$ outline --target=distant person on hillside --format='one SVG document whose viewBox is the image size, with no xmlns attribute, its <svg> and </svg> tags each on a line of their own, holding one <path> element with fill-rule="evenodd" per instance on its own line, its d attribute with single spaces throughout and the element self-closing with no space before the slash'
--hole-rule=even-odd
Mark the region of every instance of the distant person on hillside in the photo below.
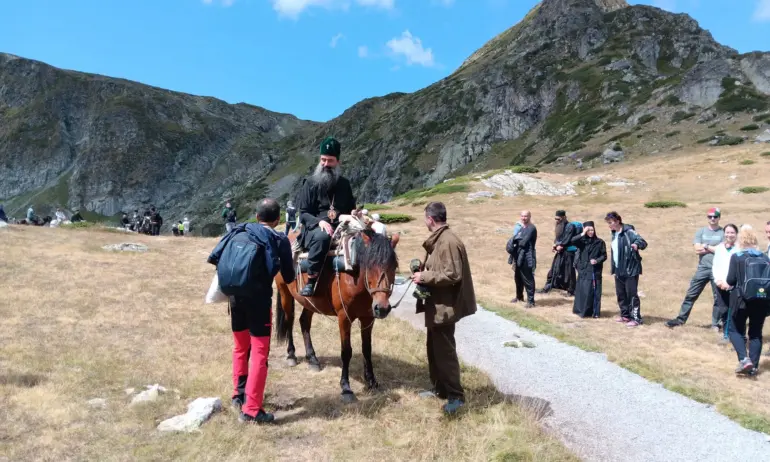
<svg viewBox="0 0 770 462">
<path fill-rule="evenodd" d="M 633 226 L 622 222 L 622 217 L 616 212 L 612 211 L 606 215 L 605 220 L 609 227 L 612 235 L 611 246 L 611 274 L 615 276 L 615 285 L 617 298 L 621 314 L 614 321 L 624 323 L 629 329 L 642 325 L 643 321 L 640 311 L 640 300 L 638 294 L 638 279 L 642 272 L 642 258 L 639 251 L 646 249 L 647 243 L 635 230 Z"/>
<path fill-rule="evenodd" d="M 179 234 L 180 237 L 183 237 L 185 232 L 185 228 L 183 223 L 181 220 L 177 222 L 177 227 Z"/>
<path fill-rule="evenodd" d="M 6 222 L 7 224 L 8 220 L 8 219 L 4 210 L 4 208 L 2 204 L 0 204 L 0 221 Z"/>
<path fill-rule="evenodd" d="M 762 347 L 762 333 L 765 320 L 770 311 L 770 258 L 758 249 L 758 241 L 755 231 L 749 226 L 743 225 L 738 234 L 739 250 L 731 256 L 726 282 L 731 289 L 730 302 L 730 313 L 728 329 L 730 340 L 737 353 L 739 364 L 735 372 L 739 374 L 757 375 Z M 748 320 L 749 353 L 747 357 L 746 332 L 746 324 Z"/>
<path fill-rule="evenodd" d="M 130 220 L 127 213 L 123 211 L 121 219 L 121 224 L 124 229 L 130 229 L 131 223 L 130 225 Z"/>
<path fill-rule="evenodd" d="M 32 207 L 29 207 L 27 211 L 26 218 L 27 222 L 30 224 L 36 224 L 37 222 L 37 218 Z"/>
<path fill-rule="evenodd" d="M 285 234 L 288 235 L 290 231 L 296 229 L 297 225 L 297 210 L 292 201 L 288 201 L 287 204 L 286 214 L 285 221 Z"/>
<path fill-rule="evenodd" d="M 225 223 L 226 231 L 228 234 L 235 227 L 237 220 L 237 214 L 235 209 L 230 202 L 227 202 L 226 205 L 221 214 L 221 216 Z"/>
<path fill-rule="evenodd" d="M 62 223 L 67 220 L 66 214 L 64 212 L 61 208 L 57 208 L 55 214 L 55 218 L 60 222 L 58 223 Z"/>
<path fill-rule="evenodd" d="M 536 256 L 537 228 L 531 221 L 531 213 L 528 209 L 520 212 L 520 220 L 514 228 L 514 234 L 509 241 L 507 248 L 509 255 L 509 261 L 514 271 L 514 278 L 516 290 L 516 297 L 510 301 L 513 303 L 524 302 L 524 295 L 525 289 L 527 296 L 527 308 L 535 308 L 535 286 L 534 275 L 537 260 Z"/>
<path fill-rule="evenodd" d="M 730 295 L 729 286 L 726 282 L 731 256 L 739 250 L 739 248 L 736 243 L 738 235 L 738 229 L 736 225 L 732 224 L 728 224 L 723 228 L 724 234 L 724 241 L 714 248 L 714 254 L 712 268 L 712 277 L 717 288 L 717 300 L 719 309 L 717 315 L 719 322 L 726 327 L 728 316 Z M 728 338 L 728 329 L 725 329 L 725 338 Z"/>
<path fill-rule="evenodd" d="M 599 318 L 601 309 L 602 283 L 603 263 L 607 258 L 606 243 L 596 235 L 593 221 L 583 222 L 583 231 L 580 235 L 573 237 L 570 243 L 578 248 L 575 263 L 577 271 L 577 283 L 573 309 L 573 313 L 583 318 L 590 316 L 594 318 Z"/>
<path fill-rule="evenodd" d="M 683 325 L 687 322 L 693 306 L 706 286 L 710 283 L 713 297 L 712 319 L 711 328 L 717 332 L 720 328 L 719 314 L 720 310 L 718 289 L 713 278 L 712 266 L 714 257 L 714 250 L 724 239 L 724 230 L 719 224 L 721 216 L 719 208 L 710 208 L 707 213 L 708 225 L 699 229 L 696 233 L 693 243 L 695 252 L 699 257 L 699 262 L 695 274 L 692 278 L 677 318 L 668 321 L 666 325 L 671 328 Z"/>
<path fill-rule="evenodd" d="M 182 222 L 184 231 L 187 233 L 185 234 L 189 236 L 192 230 L 190 221 L 186 216 Z"/>
<path fill-rule="evenodd" d="M 766 238 L 770 241 L 770 222 L 769 220 L 766 224 L 765 229 Z M 767 255 L 770 256 L 770 243 L 769 241 L 767 251 Z"/>
<path fill-rule="evenodd" d="M 85 221 L 80 212 L 79 209 L 77 209 L 73 212 L 75 212 L 72 216 L 70 221 L 73 223 L 75 223 Z"/>
<path fill-rule="evenodd" d="M 539 292 L 543 294 L 547 293 L 554 289 L 566 290 L 569 296 L 573 296 L 575 291 L 576 277 L 574 263 L 575 252 L 578 249 L 569 243 L 573 237 L 580 234 L 581 230 L 573 223 L 569 222 L 565 210 L 558 210 L 555 214 L 555 237 L 552 250 L 555 254 L 551 268 L 548 273 L 546 284 Z"/>
<path fill-rule="evenodd" d="M 158 210 L 154 206 L 150 208 L 151 231 L 151 235 L 156 236 L 160 236 L 160 229 L 163 223 L 163 220 Z"/>
</svg>

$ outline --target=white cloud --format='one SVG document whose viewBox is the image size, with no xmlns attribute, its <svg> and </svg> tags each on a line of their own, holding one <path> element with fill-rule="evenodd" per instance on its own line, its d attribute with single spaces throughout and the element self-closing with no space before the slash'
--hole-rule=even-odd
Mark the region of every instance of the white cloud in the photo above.
<svg viewBox="0 0 770 462">
<path fill-rule="evenodd" d="M 273 5 L 273 9 L 281 16 L 297 19 L 304 11 L 312 7 L 348 10 L 351 4 L 351 0 L 270 0 Z M 357 4 L 364 7 L 377 8 L 389 10 L 393 9 L 395 5 L 395 0 L 352 0 Z M 232 2 L 233 0 L 222 0 Z M 211 0 L 203 0 L 211 2 Z"/>
<path fill-rule="evenodd" d="M 235 0 L 202 0 L 204 4 L 210 5 L 216 2 L 220 4 L 225 7 L 229 7 L 233 5 L 235 2 Z"/>
<path fill-rule="evenodd" d="M 424 49 L 420 38 L 415 37 L 406 29 L 400 37 L 393 38 L 386 43 L 386 45 L 394 55 L 402 55 L 406 60 L 407 65 L 418 64 L 427 67 L 431 67 L 435 65 L 432 49 Z"/>
<path fill-rule="evenodd" d="M 764 22 L 765 21 L 770 21 L 770 0 L 758 0 L 757 3 L 753 18 L 756 21 Z"/>
<path fill-rule="evenodd" d="M 358 49 L 358 56 L 361 58 L 366 58 L 368 55 L 368 47 L 366 46 L 359 46 Z"/>
<path fill-rule="evenodd" d="M 330 42 L 330 46 L 331 48 L 335 48 L 337 45 L 337 43 L 345 36 L 341 33 L 339 33 L 334 36 L 334 38 L 333 36 Z"/>
</svg>

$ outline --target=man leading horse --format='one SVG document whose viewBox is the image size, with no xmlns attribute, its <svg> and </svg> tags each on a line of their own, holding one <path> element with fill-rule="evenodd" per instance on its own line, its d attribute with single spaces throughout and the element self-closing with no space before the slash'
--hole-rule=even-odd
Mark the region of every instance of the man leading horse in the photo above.
<svg viewBox="0 0 770 462">
<path fill-rule="evenodd" d="M 349 215 L 356 207 L 356 201 L 349 180 L 340 175 L 340 161 L 341 145 L 334 137 L 328 137 L 320 144 L 320 161 L 313 175 L 304 182 L 298 196 L 298 207 L 303 230 L 298 238 L 299 245 L 308 252 L 308 281 L 298 294 L 308 298 L 314 295 L 317 280 L 332 242 L 332 236 L 339 223 L 339 215 Z"/>
</svg>

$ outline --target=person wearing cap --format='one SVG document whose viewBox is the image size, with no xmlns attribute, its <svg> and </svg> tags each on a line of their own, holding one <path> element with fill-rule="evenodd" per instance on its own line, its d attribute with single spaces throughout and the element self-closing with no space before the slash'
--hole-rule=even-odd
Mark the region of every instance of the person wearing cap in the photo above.
<svg viewBox="0 0 770 462">
<path fill-rule="evenodd" d="M 599 318 L 601 309 L 602 280 L 603 264 L 607 258 L 606 243 L 596 235 L 593 221 L 583 222 L 583 232 L 571 239 L 570 244 L 577 247 L 575 263 L 577 271 L 577 282 L 573 309 L 573 313 L 583 318 L 588 317 Z"/>
<path fill-rule="evenodd" d="M 574 295 L 576 282 L 576 277 L 574 265 L 574 260 L 576 248 L 569 243 L 579 232 L 575 225 L 569 221 L 565 210 L 557 210 L 554 217 L 555 223 L 555 238 L 553 248 L 555 254 L 551 268 L 548 273 L 546 285 L 538 292 L 542 294 L 548 293 L 552 288 L 566 290 L 569 296 Z"/>
<path fill-rule="evenodd" d="M 623 323 L 629 328 L 639 327 L 643 322 L 640 307 L 641 303 L 638 294 L 638 280 L 643 271 L 640 251 L 646 249 L 648 244 L 636 231 L 633 225 L 623 223 L 622 218 L 617 212 L 611 211 L 605 217 L 605 221 L 611 231 L 611 273 L 615 278 L 616 294 L 621 314 L 615 318 L 616 322 Z"/>
<path fill-rule="evenodd" d="M 386 230 L 386 226 L 380 220 L 380 216 L 378 213 L 374 213 L 371 217 L 373 221 L 371 228 L 375 233 L 387 236 Z"/>
<path fill-rule="evenodd" d="M 339 215 L 348 215 L 356 209 L 356 201 L 349 180 L 340 175 L 340 161 L 341 145 L 334 137 L 327 137 L 320 144 L 320 160 L 313 175 L 305 180 L 298 195 L 298 207 L 302 231 L 298 239 L 299 245 L 308 252 L 308 281 L 298 294 L 307 298 L 314 295 L 316 283 L 331 245 L 331 237 L 339 223 Z"/>
<path fill-rule="evenodd" d="M 712 318 L 711 328 L 717 332 L 721 328 L 719 294 L 713 276 L 712 268 L 715 248 L 724 241 L 724 230 L 719 224 L 721 216 L 720 208 L 710 208 L 707 213 L 708 225 L 697 230 L 693 243 L 695 252 L 699 258 L 699 262 L 684 299 L 677 317 L 666 322 L 666 326 L 672 328 L 683 325 L 687 322 L 693 306 L 707 285 L 711 286 L 713 299 Z"/>
</svg>

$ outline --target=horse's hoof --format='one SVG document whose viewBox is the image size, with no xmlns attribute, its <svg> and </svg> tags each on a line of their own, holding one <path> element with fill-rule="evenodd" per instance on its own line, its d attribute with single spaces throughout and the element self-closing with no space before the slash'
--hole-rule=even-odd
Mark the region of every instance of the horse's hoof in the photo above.
<svg viewBox="0 0 770 462">
<path fill-rule="evenodd" d="M 375 381 L 375 382 L 370 383 L 367 385 L 367 389 L 370 391 L 375 391 L 379 389 L 379 383 Z"/>
<path fill-rule="evenodd" d="M 297 359 L 295 358 L 287 358 L 285 362 L 288 367 L 294 367 L 298 365 Z"/>
<path fill-rule="evenodd" d="M 357 401 L 357 397 L 352 392 L 350 393 L 344 393 L 344 391 L 341 395 L 341 398 L 344 404 L 349 404 L 353 403 Z"/>
<path fill-rule="evenodd" d="M 320 364 L 310 363 L 308 363 L 308 369 L 313 372 L 319 372 L 321 371 L 321 367 Z"/>
</svg>

